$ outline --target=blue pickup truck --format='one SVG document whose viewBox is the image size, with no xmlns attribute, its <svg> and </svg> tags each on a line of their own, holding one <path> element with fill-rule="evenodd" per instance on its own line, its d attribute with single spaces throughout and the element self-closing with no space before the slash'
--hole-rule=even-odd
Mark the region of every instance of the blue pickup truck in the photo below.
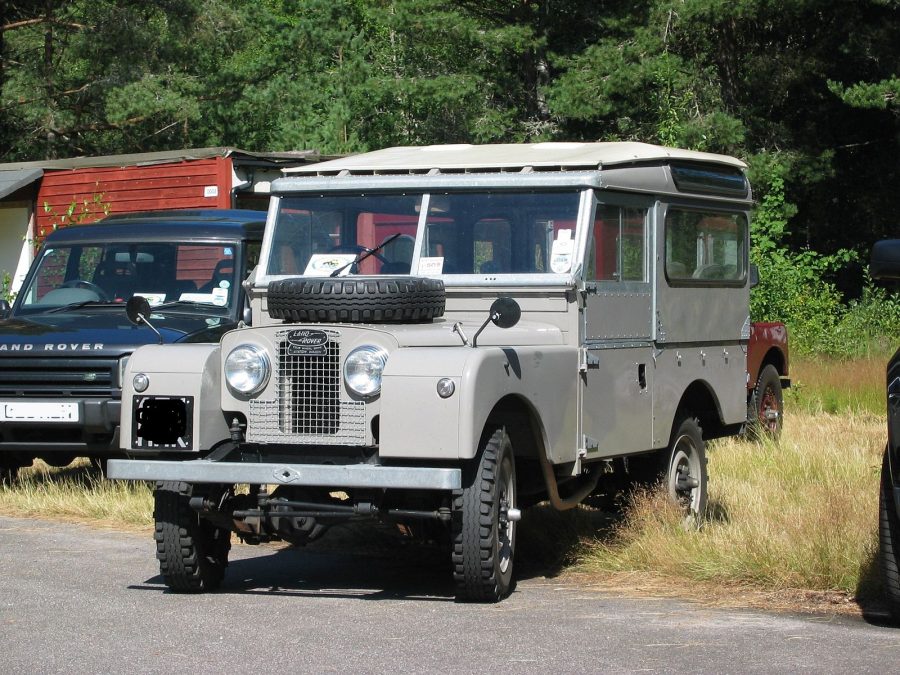
<svg viewBox="0 0 900 675">
<path fill-rule="evenodd" d="M 131 352 L 147 343 L 218 342 L 220 336 L 250 315 L 241 282 L 257 262 L 265 219 L 265 212 L 230 210 L 175 210 L 110 216 L 96 224 L 63 228 L 48 235 L 12 305 L 0 300 L 0 478 L 11 481 L 20 467 L 30 466 L 36 457 L 53 466 L 64 466 L 82 455 L 101 465 L 110 457 L 120 455 L 118 430 L 121 394 L 121 375 Z M 147 299 L 152 309 L 153 327 L 132 325 L 126 316 L 125 303 L 136 294 Z"/>
</svg>

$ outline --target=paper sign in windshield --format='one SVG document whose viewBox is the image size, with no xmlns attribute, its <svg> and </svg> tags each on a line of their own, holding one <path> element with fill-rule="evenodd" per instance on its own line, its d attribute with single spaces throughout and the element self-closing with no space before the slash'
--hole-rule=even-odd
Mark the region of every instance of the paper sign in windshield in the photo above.
<svg viewBox="0 0 900 675">
<path fill-rule="evenodd" d="M 564 273 L 570 271 L 574 252 L 574 242 L 571 229 L 560 229 L 552 245 L 550 266 L 553 273 Z"/>
<path fill-rule="evenodd" d="M 421 257 L 419 263 L 418 274 L 423 275 L 440 275 L 442 272 L 444 261 L 444 257 Z"/>
<path fill-rule="evenodd" d="M 330 276 L 337 269 L 347 265 L 338 276 L 345 276 L 349 274 L 352 266 L 347 264 L 353 262 L 356 258 L 356 254 L 346 254 L 335 253 L 331 254 L 313 254 L 310 258 L 304 272 L 304 276 Z"/>
</svg>

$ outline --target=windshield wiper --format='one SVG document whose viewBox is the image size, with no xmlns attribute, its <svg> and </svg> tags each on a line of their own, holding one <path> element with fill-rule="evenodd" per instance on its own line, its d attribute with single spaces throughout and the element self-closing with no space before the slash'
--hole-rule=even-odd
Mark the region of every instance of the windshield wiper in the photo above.
<svg viewBox="0 0 900 675">
<path fill-rule="evenodd" d="M 72 303 L 47 310 L 45 313 L 57 313 L 65 311 L 79 309 L 88 306 L 102 305 L 103 306 L 120 306 L 124 307 L 123 303 L 118 303 L 109 301 L 91 300 L 85 301 Z"/>
<path fill-rule="evenodd" d="M 156 311 L 169 308 L 180 305 L 196 306 L 215 307 L 226 307 L 226 305 L 217 305 L 211 301 L 187 300 L 175 300 L 156 305 L 151 307 L 152 311 Z"/>
<path fill-rule="evenodd" d="M 352 267 L 357 265 L 364 260 L 382 249 L 387 245 L 402 235 L 402 233 L 398 232 L 384 240 L 381 244 L 374 248 L 370 249 L 366 248 L 358 253 L 354 260 L 334 270 L 329 276 L 332 277 L 337 277 L 341 272 L 351 266 L 351 273 L 353 273 Z"/>
</svg>

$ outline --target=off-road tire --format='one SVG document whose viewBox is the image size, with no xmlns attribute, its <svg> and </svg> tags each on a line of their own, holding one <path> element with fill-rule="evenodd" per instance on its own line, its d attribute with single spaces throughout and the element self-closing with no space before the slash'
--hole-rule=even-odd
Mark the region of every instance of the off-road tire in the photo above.
<svg viewBox="0 0 900 675">
<path fill-rule="evenodd" d="M 900 564 L 897 547 L 900 542 L 900 520 L 897 513 L 893 496 L 893 484 L 890 472 L 888 450 L 886 449 L 884 455 L 881 474 L 879 502 L 879 564 L 882 580 L 885 600 L 892 618 L 894 622 L 900 622 Z"/>
<path fill-rule="evenodd" d="M 708 483 L 707 460 L 701 426 L 698 420 L 691 416 L 683 416 L 677 419 L 668 447 L 661 455 L 661 472 L 662 484 L 668 495 L 684 512 L 686 524 L 699 524 L 705 515 L 708 497 Z"/>
<path fill-rule="evenodd" d="M 748 404 L 748 418 L 747 431 L 750 438 L 758 439 L 769 438 L 777 441 L 781 434 L 783 421 L 783 392 L 779 374 L 775 366 L 768 364 L 760 372 Z"/>
<path fill-rule="evenodd" d="M 464 471 L 462 492 L 454 497 L 452 527 L 453 540 L 452 561 L 457 601 L 498 602 L 513 589 L 513 564 L 516 535 L 516 522 L 503 522 L 503 508 L 517 508 L 514 458 L 512 446 L 504 426 L 490 426 L 483 434 L 478 455 Z"/>
<path fill-rule="evenodd" d="M 352 323 L 425 323 L 444 315 L 445 295 L 443 282 L 437 279 L 403 276 L 368 276 L 370 277 L 310 278 L 293 277 L 270 282 L 267 292 L 268 312 L 271 317 L 293 323 L 314 323 L 329 322 Z"/>
<path fill-rule="evenodd" d="M 194 486 L 181 482 L 159 482 L 154 493 L 155 538 L 161 573 L 168 588 L 176 592 L 198 593 L 217 589 L 222 582 L 231 545 L 231 533 L 216 526 L 200 517 L 188 504 L 194 492 Z M 222 493 L 221 489 L 211 491 L 210 497 L 214 498 Z"/>
</svg>

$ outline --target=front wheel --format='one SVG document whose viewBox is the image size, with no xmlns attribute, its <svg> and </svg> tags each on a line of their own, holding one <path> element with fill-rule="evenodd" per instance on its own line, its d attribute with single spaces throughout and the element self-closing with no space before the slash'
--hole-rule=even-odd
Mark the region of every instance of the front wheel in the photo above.
<svg viewBox="0 0 900 675">
<path fill-rule="evenodd" d="M 693 417 L 684 417 L 679 421 L 671 438 L 669 446 L 663 457 L 663 483 L 670 498 L 684 512 L 686 523 L 696 523 L 705 515 L 708 496 L 708 479 L 705 446 L 699 421 Z"/>
<path fill-rule="evenodd" d="M 900 524 L 893 496 L 893 481 L 891 475 L 889 461 L 889 451 L 886 447 L 884 455 L 881 474 L 879 502 L 879 560 L 885 599 L 892 618 L 895 622 L 900 622 L 900 564 L 897 547 L 900 536 Z"/>
<path fill-rule="evenodd" d="M 223 580 L 231 544 L 231 532 L 217 527 L 208 521 L 202 519 L 190 506 L 190 500 L 195 491 L 191 484 L 179 482 L 162 482 L 157 484 L 154 496 L 155 539 L 160 570 L 166 584 L 171 590 L 178 592 L 203 592 L 217 589 Z M 211 499 L 219 500 L 225 492 L 222 488 L 211 490 L 207 496 Z"/>
<path fill-rule="evenodd" d="M 499 425 L 487 428 L 482 437 L 478 455 L 464 475 L 464 486 L 461 494 L 454 499 L 452 558 L 457 601 L 497 602 L 507 595 L 513 587 L 513 565 L 517 521 L 519 517 L 516 498 L 516 479 L 512 445 L 504 427 Z"/>
</svg>

